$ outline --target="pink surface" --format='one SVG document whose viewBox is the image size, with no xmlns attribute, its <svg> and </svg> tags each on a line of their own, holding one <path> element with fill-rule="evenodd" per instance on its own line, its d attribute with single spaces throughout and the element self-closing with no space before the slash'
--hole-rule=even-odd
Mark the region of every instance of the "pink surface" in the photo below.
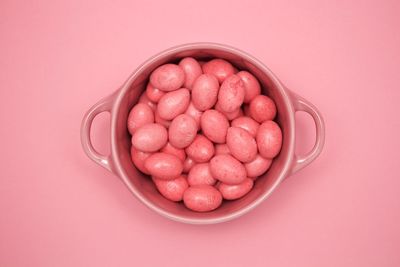
<svg viewBox="0 0 400 267">
<path fill-rule="evenodd" d="M 0 80 L 1 164 L 0 187 L 0 266 L 276 266 L 400 266 L 400 177 L 397 173 L 400 129 L 399 111 L 400 27 L 400 3 L 396 1 L 282 1 L 211 1 L 198 4 L 173 1 L 160 2 L 58 1 L 25 2 L 8 0 L 0 2 Z M 137 201 L 116 177 L 88 159 L 82 151 L 79 138 L 80 122 L 85 111 L 100 98 L 115 90 L 138 65 L 154 54 L 173 45 L 196 41 L 211 41 L 229 44 L 244 50 L 263 61 L 291 89 L 316 105 L 324 116 L 326 124 L 326 145 L 320 157 L 308 167 L 292 176 L 266 201 L 249 214 L 224 224 L 201 226 L 185 225 L 168 220 L 156 214 Z M 315 139 L 312 120 L 298 113 L 299 152 L 306 152 Z M 93 137 L 102 152 L 108 152 L 107 144 L 109 123 L 106 115 L 99 117 Z"/>
</svg>

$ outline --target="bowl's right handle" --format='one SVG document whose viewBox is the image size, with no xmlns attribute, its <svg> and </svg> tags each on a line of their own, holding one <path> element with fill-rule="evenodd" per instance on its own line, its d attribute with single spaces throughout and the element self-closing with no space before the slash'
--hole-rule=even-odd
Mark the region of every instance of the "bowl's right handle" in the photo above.
<svg viewBox="0 0 400 267">
<path fill-rule="evenodd" d="M 86 113 L 82 121 L 81 128 L 81 141 L 83 149 L 87 156 L 95 162 L 108 170 L 112 172 L 113 165 L 111 155 L 103 155 L 98 152 L 93 146 L 90 135 L 92 123 L 95 117 L 99 114 L 103 112 L 107 112 L 111 113 L 112 107 L 114 102 L 115 94 L 113 94 L 105 98 L 104 98 L 91 107 Z"/>
<path fill-rule="evenodd" d="M 324 145 L 325 139 L 325 127 L 324 122 L 322 116 L 316 107 L 308 101 L 302 97 L 290 91 L 291 92 L 292 102 L 296 112 L 298 111 L 302 111 L 306 112 L 311 115 L 314 121 L 316 129 L 316 138 L 314 146 L 308 154 L 301 156 L 295 155 L 295 156 L 292 168 L 292 174 L 300 170 L 309 164 L 318 157 L 322 150 Z"/>
</svg>

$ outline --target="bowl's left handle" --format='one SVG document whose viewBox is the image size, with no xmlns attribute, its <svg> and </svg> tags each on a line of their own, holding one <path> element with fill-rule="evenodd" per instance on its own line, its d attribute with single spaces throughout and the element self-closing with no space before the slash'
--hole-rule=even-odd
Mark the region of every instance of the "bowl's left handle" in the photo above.
<svg viewBox="0 0 400 267">
<path fill-rule="evenodd" d="M 110 155 L 106 156 L 99 153 L 93 146 L 90 135 L 92 123 L 95 117 L 99 114 L 103 112 L 107 112 L 111 113 L 112 108 L 114 101 L 114 94 L 104 98 L 91 107 L 86 113 L 82 121 L 81 128 L 81 141 L 83 149 L 87 156 L 95 162 L 108 170 L 112 172 L 113 168 L 112 159 Z"/>
</svg>

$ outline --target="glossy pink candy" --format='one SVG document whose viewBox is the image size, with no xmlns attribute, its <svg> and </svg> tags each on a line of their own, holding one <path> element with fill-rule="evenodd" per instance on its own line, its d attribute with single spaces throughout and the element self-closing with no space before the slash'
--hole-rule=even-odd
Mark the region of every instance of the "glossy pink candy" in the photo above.
<svg viewBox="0 0 400 267">
<path fill-rule="evenodd" d="M 185 74 L 185 81 L 183 86 L 191 91 L 194 81 L 203 73 L 200 65 L 195 58 L 187 57 L 180 61 L 179 65 L 183 70 Z"/>
<path fill-rule="evenodd" d="M 231 63 L 223 59 L 220 59 L 216 58 L 218 59 L 213 59 L 203 65 L 202 68 L 204 73 L 213 75 L 218 79 L 219 83 L 222 83 L 226 78 L 235 73 L 235 70 Z"/>
<path fill-rule="evenodd" d="M 154 123 L 150 123 L 152 124 L 147 124 L 140 127 L 136 131 L 132 137 L 132 145 L 137 149 L 146 152 L 154 152 L 160 149 L 167 143 L 168 135 L 167 131 L 164 126 Z"/>
<path fill-rule="evenodd" d="M 272 159 L 267 159 L 258 154 L 257 155 L 253 160 L 249 162 L 244 164 L 247 174 L 248 177 L 254 178 L 264 174 L 269 168 L 272 162 Z"/>
<path fill-rule="evenodd" d="M 182 68 L 177 65 L 173 64 L 164 64 L 155 69 L 150 76 L 150 81 L 153 86 L 163 91 L 171 91 L 179 89 L 183 84 L 185 80 L 185 74 Z"/>
<path fill-rule="evenodd" d="M 247 71 L 241 71 L 236 74 L 243 80 L 245 90 L 244 103 L 248 103 L 258 95 L 260 95 L 261 91 L 261 88 L 259 83 L 255 76 Z"/>
<path fill-rule="evenodd" d="M 210 74 L 203 74 L 198 77 L 195 81 L 193 85 L 191 94 L 192 98 L 192 102 L 195 107 L 200 111 L 204 111 L 211 108 L 217 102 L 218 96 L 219 85 L 218 81 L 216 77 Z"/>
<path fill-rule="evenodd" d="M 170 180 L 166 180 L 160 179 L 153 177 L 152 179 L 156 186 L 156 187 L 161 194 L 166 198 L 172 201 L 173 201 L 177 202 L 182 200 L 183 199 L 183 195 L 186 190 L 188 187 L 188 183 L 186 177 L 182 175 L 178 177 L 178 178 Z"/>
<path fill-rule="evenodd" d="M 213 156 L 215 151 L 214 152 L 214 147 L 212 142 L 204 136 L 200 134 L 198 134 L 193 141 L 185 150 L 188 156 L 196 162 L 199 163 L 206 162 L 210 160 Z"/>
<path fill-rule="evenodd" d="M 259 127 L 259 123 L 254 120 L 250 117 L 246 116 L 242 116 L 235 119 L 231 122 L 231 126 L 234 127 L 238 127 L 246 130 L 255 138 Z"/>
<path fill-rule="evenodd" d="M 248 178 L 246 178 L 242 183 L 238 184 L 232 185 L 221 183 L 217 186 L 217 188 L 221 193 L 224 199 L 229 200 L 234 200 L 242 197 L 248 193 L 252 188 L 254 183 L 252 179 Z"/>
<path fill-rule="evenodd" d="M 218 103 L 221 110 L 229 113 L 237 110 L 243 103 L 245 91 L 243 82 L 239 76 L 235 75 L 232 75 L 225 79 L 220 88 L 218 95 Z"/>
<path fill-rule="evenodd" d="M 161 97 L 158 103 L 156 112 L 162 119 L 167 120 L 173 120 L 176 116 L 185 112 L 189 104 L 190 100 L 190 94 L 189 90 L 185 88 L 181 88 L 181 89 L 166 93 L 166 94 Z"/>
<path fill-rule="evenodd" d="M 173 155 L 165 153 L 159 152 L 153 154 L 146 159 L 144 166 L 153 177 L 161 179 L 168 180 L 174 179 L 180 176 L 182 172 L 183 168 L 183 164 L 179 158 Z"/>
<path fill-rule="evenodd" d="M 256 138 L 257 143 L 259 152 L 261 156 L 271 159 L 275 157 L 280 151 L 282 144 L 282 134 L 281 130 L 279 126 L 276 122 L 272 121 L 266 121 L 260 125 Z"/>
<path fill-rule="evenodd" d="M 176 117 L 171 123 L 168 132 L 169 136 L 169 140 L 174 147 L 181 148 L 185 148 L 190 145 L 193 141 L 197 134 L 197 129 L 198 131 L 197 125 L 194 119 L 188 115 L 182 114 Z"/>
<path fill-rule="evenodd" d="M 241 183 L 245 180 L 247 176 L 246 171 L 242 163 L 230 155 L 224 154 L 220 154 L 222 155 L 217 155 L 211 159 L 210 164 L 210 168 L 212 176 L 216 179 L 224 183 L 229 184 L 237 184 Z"/>
<path fill-rule="evenodd" d="M 275 118 L 276 112 L 276 108 L 275 104 L 272 99 L 264 95 L 258 95 L 250 102 L 249 107 L 249 115 L 256 121 L 261 123 L 268 120 L 272 120 Z"/>
<path fill-rule="evenodd" d="M 253 136 L 247 131 L 241 128 L 235 127 L 230 127 L 227 132 L 226 143 L 230 151 L 231 155 L 240 161 L 245 163 L 252 161 L 256 157 L 257 153 L 257 144 Z"/>
<path fill-rule="evenodd" d="M 222 196 L 220 192 L 214 187 L 210 185 L 194 185 L 196 186 L 191 186 L 184 192 L 183 199 L 185 206 L 190 209 L 194 211 L 201 212 L 206 212 L 214 210 L 220 206 L 222 202 Z"/>
<path fill-rule="evenodd" d="M 154 114 L 151 108 L 147 105 L 143 103 L 137 103 L 131 110 L 128 117 L 127 124 L 128 129 L 131 134 L 132 134 L 140 127 L 146 124 L 153 123 L 154 123 Z"/>
<path fill-rule="evenodd" d="M 201 119 L 201 128 L 203 132 L 204 135 L 210 140 L 215 143 L 225 143 L 228 127 L 229 129 L 229 123 L 226 117 L 220 112 L 216 110 L 210 109 L 211 110 L 207 110 L 202 114 Z"/>
</svg>

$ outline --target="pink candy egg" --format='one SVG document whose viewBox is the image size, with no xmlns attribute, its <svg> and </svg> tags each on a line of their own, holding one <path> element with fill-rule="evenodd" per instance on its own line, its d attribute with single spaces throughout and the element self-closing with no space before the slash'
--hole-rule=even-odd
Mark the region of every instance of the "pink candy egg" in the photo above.
<svg viewBox="0 0 400 267">
<path fill-rule="evenodd" d="M 182 114 L 176 117 L 171 123 L 169 129 L 169 140 L 172 145 L 178 148 L 184 148 L 190 145 L 196 136 L 198 128 L 196 123 L 194 119 L 188 115 Z"/>
<path fill-rule="evenodd" d="M 186 158 L 186 154 L 184 150 L 182 149 L 177 148 L 170 144 L 172 143 L 168 142 L 167 143 L 160 151 L 169 154 L 174 155 L 179 158 L 182 162 L 184 162 Z"/>
<path fill-rule="evenodd" d="M 250 102 L 249 109 L 249 115 L 255 120 L 260 123 L 268 120 L 272 120 L 275 118 L 276 112 L 276 108 L 275 104 L 272 99 L 264 95 L 258 95 Z"/>
<path fill-rule="evenodd" d="M 261 88 L 259 83 L 257 79 L 251 74 L 247 71 L 241 71 L 236 74 L 243 80 L 245 90 L 244 103 L 248 103 L 258 95 L 260 95 L 261 91 Z"/>
<path fill-rule="evenodd" d="M 235 70 L 231 63 L 225 60 L 221 59 L 213 59 L 203 65 L 202 68 L 204 73 L 213 75 L 218 79 L 219 83 L 222 83 L 226 78 L 235 73 Z"/>
<path fill-rule="evenodd" d="M 214 154 L 214 147 L 212 142 L 204 136 L 200 134 L 198 134 L 193 141 L 185 150 L 188 156 L 198 163 L 206 162 L 210 160 Z"/>
<path fill-rule="evenodd" d="M 133 107 L 130 112 L 128 118 L 128 122 L 127 124 L 129 132 L 132 134 L 140 127 L 146 124 L 153 123 L 154 123 L 154 114 L 151 108 L 147 105 L 143 103 L 139 103 Z"/>
<path fill-rule="evenodd" d="M 251 134 L 247 131 L 241 128 L 235 127 L 230 127 L 227 132 L 226 143 L 230 151 L 232 156 L 233 156 L 237 159 L 242 162 L 250 162 L 256 157 L 257 153 L 257 144 L 255 140 Z"/>
<path fill-rule="evenodd" d="M 152 179 L 156 186 L 156 187 L 161 194 L 166 198 L 172 201 L 173 201 L 177 202 L 182 200 L 183 199 L 183 195 L 186 190 L 188 187 L 188 183 L 185 176 L 182 175 L 178 177 L 178 178 L 170 180 L 166 180 L 160 179 L 153 177 Z"/>
<path fill-rule="evenodd" d="M 218 189 L 221 193 L 224 199 L 230 200 L 234 200 L 242 197 L 248 193 L 252 188 L 254 183 L 252 179 L 246 178 L 242 183 L 238 184 L 232 185 L 221 183 L 217 186 Z"/>
<path fill-rule="evenodd" d="M 185 78 L 184 87 L 190 90 L 191 90 L 194 82 L 202 73 L 202 69 L 200 65 L 195 59 L 190 57 L 186 57 L 180 61 L 179 65 L 183 70 L 185 74 Z"/>
<path fill-rule="evenodd" d="M 196 122 L 197 128 L 200 128 L 200 119 L 203 112 L 197 109 L 193 104 L 193 102 L 190 102 L 188 107 L 184 114 L 186 114 L 193 118 Z"/>
<path fill-rule="evenodd" d="M 280 151 L 282 144 L 282 133 L 280 128 L 276 122 L 272 121 L 266 121 L 260 125 L 256 138 L 257 143 L 259 152 L 261 156 L 271 159 L 275 157 Z"/>
<path fill-rule="evenodd" d="M 131 157 L 132 161 L 137 168 L 142 172 L 146 174 L 150 174 L 144 165 L 145 160 L 152 154 L 135 149 L 132 145 L 131 150 Z"/>
<path fill-rule="evenodd" d="M 155 103 L 157 103 L 160 99 L 165 93 L 165 92 L 156 88 L 151 84 L 149 83 L 146 88 L 146 94 L 149 100 Z"/>
<path fill-rule="evenodd" d="M 150 82 L 154 87 L 159 89 L 163 91 L 171 91 L 179 89 L 183 84 L 185 80 L 185 74 L 182 68 L 177 65 L 173 64 L 164 64 L 155 69 L 150 76 Z"/>
<path fill-rule="evenodd" d="M 232 112 L 238 109 L 242 105 L 244 98 L 245 91 L 243 82 L 239 76 L 235 75 L 231 75 L 225 79 L 220 88 L 218 95 L 218 103 L 221 110 L 225 112 Z"/>
<path fill-rule="evenodd" d="M 173 155 L 165 153 L 159 152 L 153 154 L 146 159 L 144 166 L 152 176 L 156 178 L 165 180 L 169 180 L 177 178 L 181 175 L 183 169 L 183 165 L 180 159 Z"/>
<path fill-rule="evenodd" d="M 213 177 L 218 180 L 224 183 L 229 184 L 237 184 L 241 183 L 246 179 L 247 175 L 246 171 L 242 163 L 230 155 L 224 154 L 220 154 L 222 155 L 217 155 L 211 159 L 210 164 L 210 170 Z"/>
<path fill-rule="evenodd" d="M 188 182 L 190 186 L 202 184 L 213 185 L 216 183 L 216 179 L 212 176 L 210 170 L 209 163 L 201 163 L 194 165 L 190 170 L 190 171 L 188 175 Z"/>
<path fill-rule="evenodd" d="M 252 161 L 251 161 L 245 164 L 244 164 L 247 174 L 247 176 L 252 178 L 257 177 L 264 174 L 269 168 L 272 162 L 272 160 L 271 159 L 267 159 L 258 154 L 257 155 Z"/>
<path fill-rule="evenodd" d="M 189 157 L 186 157 L 186 158 L 183 164 L 183 172 L 188 174 L 191 169 L 196 163 L 194 160 Z"/>
<path fill-rule="evenodd" d="M 229 147 L 225 144 L 216 144 L 215 147 L 215 155 L 226 154 L 230 154 L 230 152 Z"/>
<path fill-rule="evenodd" d="M 229 125 L 229 123 L 226 117 L 220 112 L 216 110 L 210 109 L 211 110 L 207 110 L 202 114 L 201 119 L 201 128 L 203 132 L 203 133 L 207 138 L 215 143 L 225 143 L 226 136 Z"/>
<path fill-rule="evenodd" d="M 242 116 L 235 119 L 231 122 L 231 126 L 234 127 L 238 127 L 246 130 L 255 138 L 260 124 L 251 118 L 246 116 Z"/>
<path fill-rule="evenodd" d="M 219 85 L 218 81 L 216 77 L 210 74 L 202 74 L 195 80 L 192 89 L 192 100 L 193 104 L 198 110 L 203 111 L 209 109 L 214 106 L 217 100 L 218 96 Z"/>
<path fill-rule="evenodd" d="M 146 152 L 154 152 L 160 149 L 167 143 L 168 135 L 167 131 L 164 127 L 159 124 L 153 123 L 150 124 L 146 124 L 137 129 L 132 138 L 132 145 L 137 149 Z"/>
<path fill-rule="evenodd" d="M 184 205 L 188 208 L 194 211 L 201 212 L 205 212 L 214 210 L 219 207 L 222 203 L 222 196 L 220 192 L 214 187 L 210 185 L 197 185 L 193 186 L 190 186 L 184 193 L 183 197 Z"/>
<path fill-rule="evenodd" d="M 181 88 L 181 89 L 173 91 L 174 92 L 169 92 L 162 96 L 158 103 L 156 111 L 161 118 L 165 120 L 171 120 L 176 117 L 176 116 L 185 112 L 189 104 L 190 100 L 190 94 L 189 90 L 185 88 Z"/>
</svg>

